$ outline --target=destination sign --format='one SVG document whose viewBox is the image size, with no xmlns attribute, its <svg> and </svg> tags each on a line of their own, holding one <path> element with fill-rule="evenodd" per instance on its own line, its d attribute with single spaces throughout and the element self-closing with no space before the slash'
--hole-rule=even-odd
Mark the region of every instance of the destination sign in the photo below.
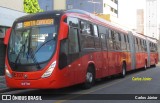
<svg viewBox="0 0 160 103">
<path fill-rule="evenodd" d="M 49 25 L 54 24 L 54 20 L 52 19 L 44 19 L 40 20 L 35 20 L 29 21 L 25 21 L 23 24 L 24 27 L 36 26 L 41 25 Z"/>
</svg>

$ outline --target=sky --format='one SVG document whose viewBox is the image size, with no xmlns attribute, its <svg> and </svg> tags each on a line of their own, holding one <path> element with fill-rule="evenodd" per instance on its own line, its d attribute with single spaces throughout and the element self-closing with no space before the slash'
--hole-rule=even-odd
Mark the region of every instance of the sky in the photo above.
<svg viewBox="0 0 160 103">
<path fill-rule="evenodd" d="M 118 6 L 119 12 L 119 19 L 121 24 L 133 29 L 136 29 L 136 10 L 139 9 L 144 9 L 145 7 L 145 0 L 118 0 L 119 4 L 119 8 Z"/>
</svg>

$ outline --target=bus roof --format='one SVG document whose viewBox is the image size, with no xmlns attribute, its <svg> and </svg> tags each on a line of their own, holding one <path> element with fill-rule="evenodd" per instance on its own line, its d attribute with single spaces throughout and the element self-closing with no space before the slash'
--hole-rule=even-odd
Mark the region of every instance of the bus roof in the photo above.
<svg viewBox="0 0 160 103">
<path fill-rule="evenodd" d="M 71 14 L 72 16 L 72 13 L 74 17 L 75 16 L 74 14 L 80 15 L 78 16 L 81 17 L 81 15 L 86 16 L 87 19 L 88 17 L 91 21 L 96 22 L 97 22 L 102 25 L 107 25 L 109 28 L 119 31 L 126 33 L 127 33 L 127 31 L 121 28 L 116 26 L 117 25 L 114 25 L 108 21 L 96 16 L 95 15 L 88 12 L 81 10 L 74 9 L 70 10 L 59 10 L 49 11 L 38 13 L 25 16 L 19 18 L 14 22 L 19 22 L 32 20 L 46 18 L 44 17 L 48 18 L 51 17 L 55 17 L 56 15 Z"/>
<path fill-rule="evenodd" d="M 16 20 L 15 22 L 20 22 L 25 21 L 29 20 L 27 21 L 33 20 L 46 18 L 53 17 L 61 15 L 62 16 L 63 14 L 67 14 L 77 17 L 75 16 L 82 18 L 84 17 L 88 19 L 93 22 L 97 22 L 102 25 L 109 27 L 111 29 L 115 29 L 113 30 L 119 31 L 125 33 L 129 33 L 127 32 L 129 31 L 125 30 L 119 26 L 115 25 L 108 21 L 101 18 L 97 16 L 95 16 L 95 15 L 85 11 L 76 9 L 73 9 L 69 10 L 59 10 L 49 11 L 33 14 L 24 16 L 17 19 Z M 138 37 L 146 39 L 144 38 L 146 38 L 153 42 L 157 41 L 156 39 L 149 37 L 145 35 L 144 35 L 131 31 L 133 34 L 134 35 Z"/>
<path fill-rule="evenodd" d="M 55 17 L 57 14 L 57 16 L 62 15 L 65 13 L 63 10 L 55 10 L 57 11 L 52 11 L 42 12 L 34 14 L 32 14 L 21 17 L 15 20 L 17 21 L 14 22 L 19 22 L 26 21 L 29 20 L 27 21 L 33 20 L 42 19 L 46 17 L 47 18 L 51 17 Z"/>
<path fill-rule="evenodd" d="M 127 30 L 125 30 L 121 27 L 110 22 L 106 20 L 94 15 L 94 14 L 81 10 L 75 9 L 71 9 L 73 10 L 68 10 L 64 12 L 67 13 L 73 13 L 73 17 L 74 16 L 76 16 L 74 14 L 77 14 L 84 15 L 88 18 L 94 22 L 97 22 L 103 25 L 105 25 L 110 28 L 115 30 L 120 31 L 124 33 L 128 33 Z M 79 17 L 81 17 L 80 15 Z"/>
</svg>

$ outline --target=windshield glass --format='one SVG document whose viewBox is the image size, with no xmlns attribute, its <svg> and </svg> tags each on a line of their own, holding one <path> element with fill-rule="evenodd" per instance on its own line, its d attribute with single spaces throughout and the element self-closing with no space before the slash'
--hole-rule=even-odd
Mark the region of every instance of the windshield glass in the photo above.
<svg viewBox="0 0 160 103">
<path fill-rule="evenodd" d="M 9 43 L 8 50 L 9 60 L 11 63 L 18 64 L 38 64 L 42 62 L 44 62 L 50 59 L 55 51 L 56 40 L 57 36 L 57 25 L 52 22 L 52 24 L 47 24 L 46 26 L 46 22 L 42 22 L 43 23 L 38 22 L 37 26 L 35 22 L 34 26 L 32 23 L 28 24 L 27 25 L 28 21 L 26 24 L 21 23 L 17 23 L 15 27 L 15 28 L 12 29 L 12 31 Z M 45 25 L 43 24 L 45 23 Z M 22 26 L 23 25 L 25 26 Z"/>
</svg>

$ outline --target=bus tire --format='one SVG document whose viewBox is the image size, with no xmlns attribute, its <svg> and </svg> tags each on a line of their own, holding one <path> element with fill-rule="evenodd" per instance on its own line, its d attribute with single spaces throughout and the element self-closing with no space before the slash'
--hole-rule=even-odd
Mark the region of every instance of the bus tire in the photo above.
<svg viewBox="0 0 160 103">
<path fill-rule="evenodd" d="M 122 68 L 121 76 L 123 79 L 126 75 L 126 65 L 127 64 L 123 63 Z"/>
<path fill-rule="evenodd" d="M 145 70 L 147 69 L 147 61 L 145 61 L 144 71 Z"/>
<path fill-rule="evenodd" d="M 156 60 L 155 58 L 155 62 L 153 66 L 154 67 L 156 67 Z"/>
<path fill-rule="evenodd" d="M 94 69 L 90 66 L 89 66 L 86 74 L 86 78 L 85 82 L 82 87 L 85 89 L 89 89 L 90 88 L 94 85 L 95 81 L 95 76 Z"/>
</svg>

